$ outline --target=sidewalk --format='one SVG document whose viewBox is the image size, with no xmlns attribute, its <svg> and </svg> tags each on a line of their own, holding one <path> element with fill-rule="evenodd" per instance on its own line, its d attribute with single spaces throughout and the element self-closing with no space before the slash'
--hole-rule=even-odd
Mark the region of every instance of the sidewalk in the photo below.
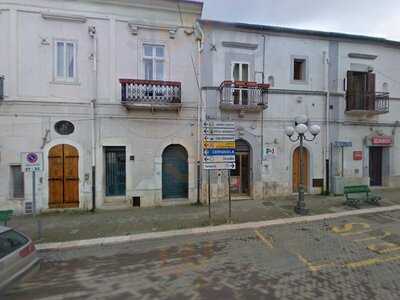
<svg viewBox="0 0 400 300">
<path fill-rule="evenodd" d="M 9 226 L 13 227 L 27 234 L 37 242 L 43 243 L 58 242 L 116 236 L 200 227 L 209 226 L 208 211 L 207 205 L 199 207 L 192 205 L 184 206 L 148 208 L 135 208 L 123 210 L 99 210 L 95 213 L 71 211 L 42 215 L 39 218 L 42 224 L 42 238 L 37 240 L 37 224 L 31 216 L 15 217 L 9 222 Z M 232 202 L 232 223 L 239 223 L 265 221 L 298 216 L 292 211 L 297 199 L 295 196 L 270 198 L 264 201 L 256 201 L 252 200 Z M 353 209 L 343 205 L 344 197 L 339 197 L 312 195 L 306 195 L 306 203 L 311 215 L 348 211 Z M 212 225 L 226 224 L 228 217 L 228 202 L 212 204 Z M 400 204 L 399 189 L 394 190 L 379 190 L 374 193 L 382 195 L 381 206 L 390 206 Z M 362 208 L 374 207 L 364 204 Z"/>
</svg>

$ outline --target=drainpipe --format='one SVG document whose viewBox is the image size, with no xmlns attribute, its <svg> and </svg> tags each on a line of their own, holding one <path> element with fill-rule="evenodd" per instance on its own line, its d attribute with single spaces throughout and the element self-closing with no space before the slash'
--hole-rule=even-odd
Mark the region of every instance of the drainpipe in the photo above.
<svg viewBox="0 0 400 300">
<path fill-rule="evenodd" d="M 330 156 L 330 132 L 329 128 L 330 124 L 329 117 L 330 104 L 329 106 L 330 101 L 329 78 L 329 70 L 330 64 L 328 56 L 326 51 L 324 51 L 323 53 L 323 57 L 324 83 L 324 88 L 326 96 L 326 134 L 325 157 L 325 193 L 328 195 L 330 192 Z"/>
<path fill-rule="evenodd" d="M 95 26 L 89 26 L 89 35 L 93 41 L 93 51 L 92 55 L 93 65 L 93 98 L 91 102 L 91 130 L 92 135 L 91 139 L 92 149 L 92 206 L 91 212 L 95 212 L 96 208 L 96 135 L 95 124 L 96 126 L 95 117 L 95 106 L 97 98 L 97 82 L 98 78 L 97 63 L 97 39 L 96 30 Z"/>
<path fill-rule="evenodd" d="M 260 153 L 261 157 L 261 165 L 263 161 L 263 153 L 264 135 L 264 99 L 264 95 L 262 95 L 262 101 L 261 120 L 261 149 Z M 263 36 L 263 61 L 262 78 L 262 82 L 264 85 L 265 81 L 265 65 L 266 47 L 266 37 L 265 35 L 261 35 Z"/>
<path fill-rule="evenodd" d="M 198 74 L 196 74 L 196 70 L 195 65 L 192 58 L 193 66 L 197 82 L 199 93 L 199 101 L 197 105 L 197 205 L 201 204 L 201 175 L 201 154 L 202 148 L 201 137 L 202 119 L 201 121 L 202 113 L 202 92 L 200 84 L 199 78 L 201 78 L 201 53 L 203 52 L 204 32 L 200 25 L 197 21 L 195 24 L 195 29 L 197 29 L 201 36 L 197 38 L 198 55 L 197 60 L 199 66 L 198 69 Z"/>
</svg>

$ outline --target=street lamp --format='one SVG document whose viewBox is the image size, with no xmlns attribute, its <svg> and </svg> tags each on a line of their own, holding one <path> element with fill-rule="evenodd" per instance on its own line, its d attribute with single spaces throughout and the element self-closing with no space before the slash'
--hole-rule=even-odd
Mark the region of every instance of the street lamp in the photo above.
<svg viewBox="0 0 400 300">
<path fill-rule="evenodd" d="M 308 118 L 305 116 L 297 116 L 295 119 L 295 127 L 290 126 L 285 129 L 285 132 L 288 137 L 290 141 L 295 142 L 300 141 L 300 181 L 298 187 L 298 199 L 297 204 L 294 209 L 297 214 L 304 215 L 308 213 L 305 203 L 304 198 L 304 172 L 303 149 L 303 144 L 304 140 L 309 141 L 314 141 L 316 137 L 320 132 L 320 127 L 317 125 L 308 126 Z M 308 130 L 311 134 L 313 138 L 307 138 L 306 134 Z M 294 138 L 295 133 L 297 133 L 297 137 Z"/>
</svg>

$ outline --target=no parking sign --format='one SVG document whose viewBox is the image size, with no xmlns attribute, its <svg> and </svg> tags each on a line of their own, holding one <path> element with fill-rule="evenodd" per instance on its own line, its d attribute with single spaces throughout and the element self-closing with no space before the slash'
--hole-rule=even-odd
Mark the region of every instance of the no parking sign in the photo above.
<svg viewBox="0 0 400 300">
<path fill-rule="evenodd" d="M 43 159 L 42 152 L 24 152 L 22 153 L 21 154 L 21 159 L 23 172 L 38 172 L 42 171 L 43 167 Z"/>
</svg>

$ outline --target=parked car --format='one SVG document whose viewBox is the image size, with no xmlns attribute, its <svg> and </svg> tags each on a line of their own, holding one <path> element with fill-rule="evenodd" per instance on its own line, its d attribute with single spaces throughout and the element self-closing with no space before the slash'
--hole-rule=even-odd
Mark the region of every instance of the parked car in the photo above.
<svg viewBox="0 0 400 300">
<path fill-rule="evenodd" d="M 39 260 L 33 241 L 23 234 L 11 228 L 0 226 L 0 291 L 17 279 L 25 275 L 28 271 L 32 270 L 34 266 L 38 264 Z"/>
</svg>

